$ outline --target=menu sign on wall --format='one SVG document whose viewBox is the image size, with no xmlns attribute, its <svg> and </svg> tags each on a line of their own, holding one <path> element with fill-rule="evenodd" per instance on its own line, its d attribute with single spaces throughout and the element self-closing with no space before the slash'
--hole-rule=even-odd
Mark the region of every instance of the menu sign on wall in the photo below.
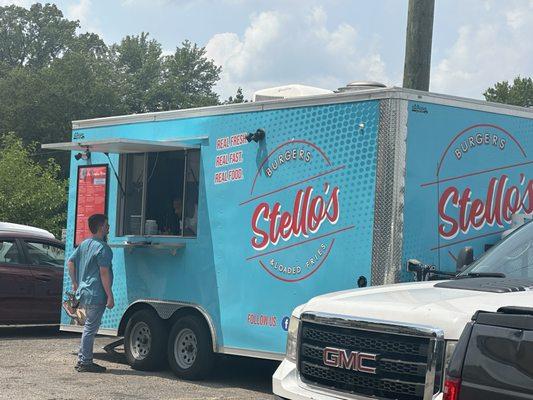
<svg viewBox="0 0 533 400">
<path fill-rule="evenodd" d="M 88 224 L 88 218 L 92 215 L 98 213 L 105 214 L 107 201 L 107 189 L 108 169 L 107 165 L 100 165 L 98 166 L 82 166 L 78 167 L 77 187 L 76 218 L 75 235 L 75 246 L 79 245 L 83 240 L 91 236 Z"/>
</svg>

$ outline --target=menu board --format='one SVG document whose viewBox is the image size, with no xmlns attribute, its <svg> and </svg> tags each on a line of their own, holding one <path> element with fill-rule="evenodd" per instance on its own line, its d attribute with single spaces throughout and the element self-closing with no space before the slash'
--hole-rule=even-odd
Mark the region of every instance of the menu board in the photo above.
<svg viewBox="0 0 533 400">
<path fill-rule="evenodd" d="M 97 166 L 82 166 L 78 167 L 77 187 L 76 216 L 75 231 L 75 246 L 79 245 L 82 241 L 92 235 L 89 229 L 88 223 L 88 219 L 91 215 L 99 213 L 106 214 L 107 196 L 107 191 L 108 169 L 107 165 L 99 165 Z"/>
</svg>

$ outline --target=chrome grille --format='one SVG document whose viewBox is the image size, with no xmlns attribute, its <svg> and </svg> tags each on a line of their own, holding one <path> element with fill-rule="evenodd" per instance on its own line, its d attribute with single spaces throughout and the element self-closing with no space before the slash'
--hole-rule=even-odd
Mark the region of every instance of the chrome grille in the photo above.
<svg viewBox="0 0 533 400">
<path fill-rule="evenodd" d="M 302 381 L 309 385 L 355 394 L 383 399 L 412 400 L 424 400 L 431 397 L 434 392 L 435 360 L 442 356 L 443 341 L 430 333 L 426 335 L 411 335 L 403 333 L 392 333 L 391 329 L 381 330 L 373 322 L 371 330 L 363 328 L 360 320 L 357 327 L 339 326 L 337 317 L 334 323 L 328 324 L 328 318 L 321 318 L 318 324 L 315 316 L 303 315 L 299 336 L 298 367 Z M 375 374 L 324 365 L 323 352 L 326 347 L 342 349 L 348 352 L 361 352 L 377 354 L 376 361 L 370 362 L 369 367 L 375 368 Z"/>
<path fill-rule="evenodd" d="M 401 340 L 390 341 L 390 336 L 379 336 L 379 334 L 365 335 L 353 335 L 352 330 L 342 334 L 336 330 L 326 330 L 320 325 L 314 327 L 306 325 L 303 329 L 303 334 L 308 340 L 326 343 L 335 343 L 336 346 L 340 345 L 357 349 L 365 349 L 365 351 L 382 351 L 387 353 L 391 353 L 399 355 L 406 355 L 427 356 L 428 348 L 428 343 L 422 344 L 417 341 L 399 341 Z"/>
</svg>

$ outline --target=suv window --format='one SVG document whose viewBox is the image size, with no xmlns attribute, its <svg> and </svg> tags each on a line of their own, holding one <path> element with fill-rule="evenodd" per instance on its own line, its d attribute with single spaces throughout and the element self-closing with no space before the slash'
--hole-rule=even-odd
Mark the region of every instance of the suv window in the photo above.
<svg viewBox="0 0 533 400">
<path fill-rule="evenodd" d="M 33 242 L 27 241 L 25 242 L 30 264 L 35 265 L 40 265 L 58 267 L 63 267 L 64 263 L 64 249 L 59 246 L 50 243 L 40 242 Z"/>
<path fill-rule="evenodd" d="M 0 263 L 7 264 L 22 264 L 22 258 L 18 248 L 16 242 L 12 240 L 0 240 Z"/>
</svg>

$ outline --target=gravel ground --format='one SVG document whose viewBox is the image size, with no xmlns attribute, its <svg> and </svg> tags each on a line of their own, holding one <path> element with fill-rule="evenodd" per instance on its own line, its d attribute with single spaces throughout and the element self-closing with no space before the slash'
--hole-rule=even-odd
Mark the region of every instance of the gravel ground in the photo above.
<svg viewBox="0 0 533 400">
<path fill-rule="evenodd" d="M 273 399 L 271 392 L 271 377 L 277 365 L 275 362 L 236 357 L 219 357 L 212 377 L 208 381 L 196 382 L 179 381 L 170 371 L 146 372 L 132 370 L 126 363 L 120 348 L 117 356 L 109 355 L 102 350 L 103 346 L 115 340 L 115 338 L 98 337 L 95 344 L 95 361 L 107 367 L 108 371 L 104 374 L 77 373 L 73 368 L 76 360 L 75 352 L 79 343 L 79 335 L 57 331 L 57 327 L 38 327 L 24 328 L 0 327 L 0 399 L 173 399 Z"/>
</svg>

